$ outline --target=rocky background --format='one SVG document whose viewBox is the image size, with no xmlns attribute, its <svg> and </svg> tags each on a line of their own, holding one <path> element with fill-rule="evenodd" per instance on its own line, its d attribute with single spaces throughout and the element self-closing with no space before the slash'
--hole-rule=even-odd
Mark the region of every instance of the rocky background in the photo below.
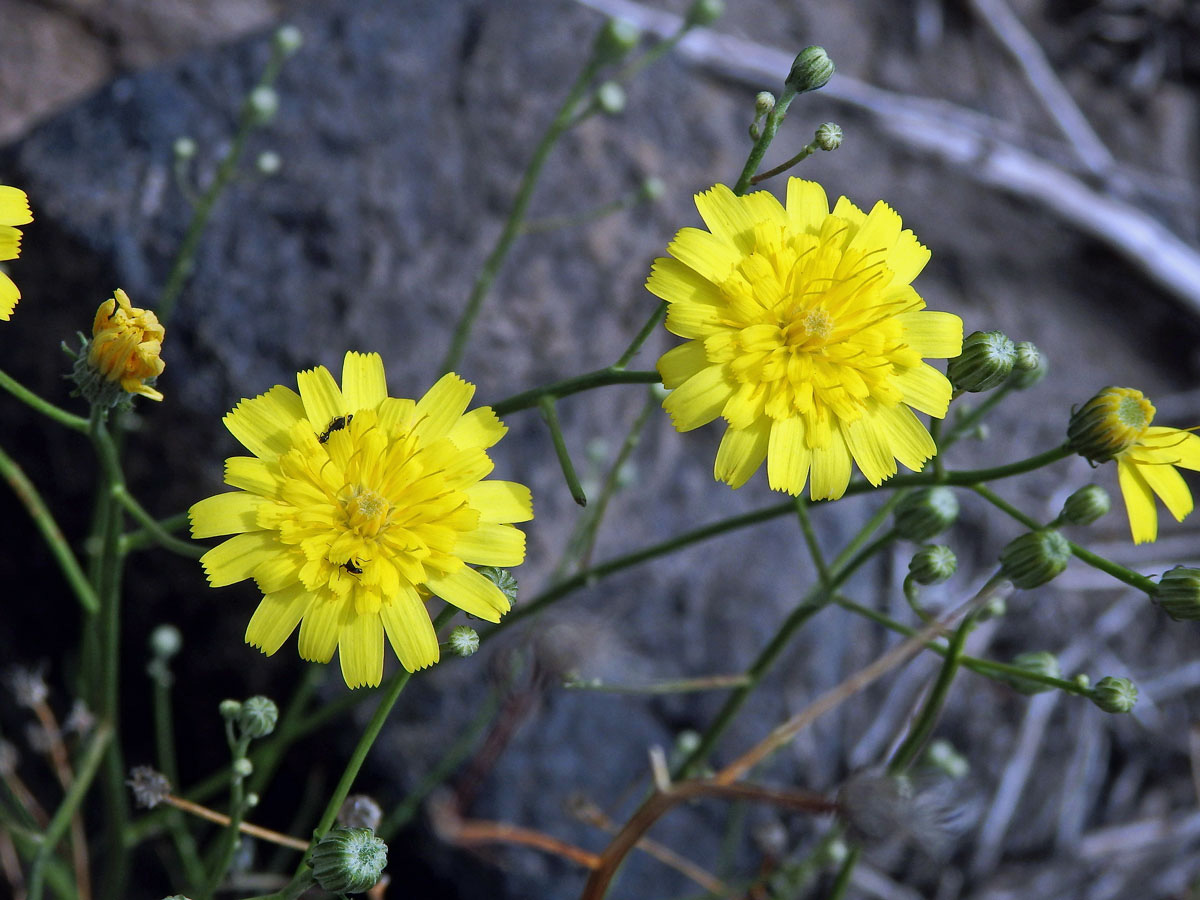
<svg viewBox="0 0 1200 900">
<path fill-rule="evenodd" d="M 37 216 L 11 269 L 26 298 L 3 330 L 4 368 L 47 397 L 70 407 L 59 342 L 88 327 L 96 305 L 120 285 L 140 304 L 154 305 L 191 212 L 172 174 L 172 143 L 182 135 L 197 140 L 196 174 L 203 184 L 229 141 L 239 103 L 266 61 L 273 24 L 294 21 L 307 41 L 279 79 L 280 113 L 248 150 L 281 154 L 277 175 L 245 174 L 221 201 L 168 334 L 162 405 L 142 404 L 127 455 L 134 490 L 156 514 L 168 515 L 219 489 L 222 459 L 236 450 L 218 420 L 230 406 L 317 363 L 337 368 L 346 348 L 382 352 L 394 394 L 417 396 L 429 386 L 476 272 L 499 231 L 523 167 L 603 17 L 567 0 L 356 2 L 0 2 L 0 180 L 28 190 Z M 1052 586 L 1010 598 L 1008 615 L 973 634 L 969 652 L 1004 659 L 1027 649 L 1060 652 L 1068 671 L 1132 676 L 1142 691 L 1137 713 L 1114 719 L 1075 697 L 1025 696 L 967 673 L 959 677 L 939 733 L 966 755 L 972 771 L 944 793 L 958 838 L 936 851 L 871 845 L 849 896 L 968 898 L 1185 898 L 1200 875 L 1200 821 L 1192 776 L 1200 639 L 1106 577 L 1076 564 Z M 780 519 L 603 580 L 473 658 L 416 680 L 393 717 L 361 783 L 391 808 L 440 761 L 512 670 L 520 688 L 502 690 L 503 753 L 475 757 L 480 789 L 465 813 L 538 829 L 597 850 L 606 838 L 571 812 L 579 794 L 621 820 L 644 789 L 648 749 L 708 723 L 722 694 L 647 697 L 558 690 L 562 672 L 620 682 L 741 672 L 815 577 L 794 522 Z M 1069 408 L 1109 382 L 1141 387 L 1156 401 L 1163 424 L 1198 424 L 1195 303 L 1052 204 L 979 185 L 977 167 L 952 167 L 889 131 L 887 119 L 840 101 L 832 90 L 797 100 L 768 163 L 789 157 L 825 119 L 843 124 L 844 147 L 806 161 L 799 172 L 866 206 L 885 197 L 935 254 L 917 285 L 932 307 L 960 312 L 969 330 L 1001 328 L 1044 349 L 1052 376 L 999 409 L 986 440 L 957 446 L 948 463 L 968 467 L 1023 457 L 1061 441 Z M 1005 122 L 1009 141 L 1037 150 L 1091 188 L 1151 214 L 1186 245 L 1196 246 L 1200 16 L 1189 2 L 1024 0 L 1012 4 L 1118 163 L 1104 174 L 1084 172 L 982 13 L 995 3 L 888 2 L 797 4 L 744 0 L 714 30 L 787 52 L 823 43 L 845 74 L 904 95 L 944 99 Z M 684 52 L 659 62 L 630 86 L 623 116 L 588 120 L 554 151 L 531 210 L 534 218 L 585 211 L 656 176 L 667 185 L 662 200 L 587 226 L 522 239 L 501 273 L 460 370 L 485 402 L 614 361 L 654 305 L 641 282 L 677 227 L 697 222 L 690 195 L 741 170 L 753 95 L 787 74 L 754 83 Z M 198 568 L 157 551 L 137 555 L 130 571 L 125 683 L 131 764 L 152 758 L 145 639 L 154 624 L 173 621 L 185 634 L 176 687 L 183 776 L 199 781 L 224 761 L 216 702 L 261 691 L 283 700 L 305 670 L 290 645 L 269 661 L 240 641 L 256 595 L 248 585 L 212 592 Z M 760 477 L 735 494 L 710 479 L 719 428 L 679 436 L 654 415 L 599 537 L 597 561 L 775 500 Z M 517 848 L 456 849 L 441 843 L 421 816 L 391 844 L 389 897 L 575 897 L 581 872 L 566 862 Z M 763 780 L 832 792 L 851 772 L 881 762 L 936 667 L 923 657 L 823 718 L 762 774 Z M 8 587 L 0 645 L 6 662 L 47 663 L 58 701 L 69 706 L 70 662 L 61 656 L 79 637 L 74 606 L 18 503 L 0 494 L 1 577 Z M 806 628 L 719 747 L 726 761 L 894 642 L 875 628 L 830 609 Z M 828 823 L 708 802 L 673 812 L 653 836 L 738 884 L 769 857 L 802 855 Z M 521 578 L 526 600 L 545 586 L 577 516 L 536 413 L 522 412 L 495 453 L 499 475 L 532 485 L 538 505 Z M 88 527 L 90 450 L 9 401 L 1 413 L 5 447 L 25 465 L 74 538 Z M 330 788 L 357 729 L 340 723 L 299 744 L 254 818 L 302 834 L 309 822 L 296 798 Z M 609 458 L 646 398 L 642 388 L 606 388 L 559 404 L 577 459 Z M 951 542 L 963 566 L 939 598 L 948 604 L 971 593 L 1017 528 L 969 496 Z M 1150 574 L 1200 558 L 1195 521 L 1165 527 L 1160 543 L 1135 552 L 1119 511 L 1087 535 L 1093 549 Z M 1113 472 L 1075 460 L 999 488 L 1034 517 L 1052 519 L 1068 492 L 1093 477 L 1115 491 Z M 697 895 L 698 887 L 645 856 L 631 858 L 612 896 L 639 900 Z M 849 594 L 905 618 L 898 584 L 910 547 L 850 583 Z M 878 504 L 868 496 L 813 512 L 823 545 L 834 552 Z M 131 896 L 156 898 L 175 889 L 148 853 Z M 6 699 L 0 722 L 11 737 L 23 723 Z M 636 364 L 648 367 L 670 341 L 652 339 Z M 326 703 L 345 693 L 335 670 L 319 694 Z"/>
</svg>

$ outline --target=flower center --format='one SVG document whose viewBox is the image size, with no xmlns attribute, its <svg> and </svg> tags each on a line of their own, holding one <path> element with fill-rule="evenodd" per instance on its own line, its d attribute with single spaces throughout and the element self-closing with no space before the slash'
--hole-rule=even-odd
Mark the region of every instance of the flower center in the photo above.
<svg viewBox="0 0 1200 900">
<path fill-rule="evenodd" d="M 364 538 L 375 537 L 386 526 L 392 507 L 388 500 L 376 491 L 358 484 L 350 489 L 348 497 L 341 502 L 348 527 Z"/>
<path fill-rule="evenodd" d="M 1135 433 L 1134 438 L 1140 435 L 1151 423 L 1154 413 L 1154 407 L 1139 392 L 1136 396 L 1126 395 L 1122 396 L 1115 412 L 1115 418 L 1121 427 Z"/>
</svg>

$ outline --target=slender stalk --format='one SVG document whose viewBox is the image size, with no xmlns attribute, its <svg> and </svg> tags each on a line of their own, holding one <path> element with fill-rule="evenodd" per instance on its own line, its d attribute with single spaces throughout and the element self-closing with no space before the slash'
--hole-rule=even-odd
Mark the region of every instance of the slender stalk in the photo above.
<svg viewBox="0 0 1200 900">
<path fill-rule="evenodd" d="M 59 841 L 63 837 L 98 771 L 101 762 L 104 758 L 113 734 L 111 723 L 103 722 L 95 730 L 82 757 L 74 780 L 42 836 L 40 845 L 31 870 L 28 892 L 28 900 L 42 900 L 47 866 Z"/>
<path fill-rule="evenodd" d="M 593 54 L 584 65 L 555 116 L 535 149 L 522 177 L 514 202 L 495 246 L 485 261 L 477 277 L 466 305 L 456 325 L 450 346 L 441 364 L 440 372 L 452 371 L 460 364 L 471 330 L 494 280 L 520 232 L 536 185 L 551 149 L 570 126 L 577 106 L 600 66 L 600 62 Z"/>
<path fill-rule="evenodd" d="M 787 113 L 788 108 L 796 95 L 796 90 L 785 83 L 784 87 L 775 105 L 767 115 L 760 135 L 754 144 L 741 173 L 733 189 L 734 194 L 742 195 L 748 190 L 766 151 L 772 142 Z"/>
<path fill-rule="evenodd" d="M 639 351 L 649 337 L 665 319 L 669 305 L 663 301 L 659 301 L 650 316 L 618 360 L 611 368 L 615 370 L 623 370 Z"/>
<path fill-rule="evenodd" d="M 692 678 L 670 679 L 638 684 L 603 683 L 600 679 L 567 681 L 561 686 L 565 689 L 572 690 L 629 694 L 648 694 L 653 695 L 721 690 L 743 687 L 750 684 L 750 676 L 743 674 L 702 676 Z"/>
<path fill-rule="evenodd" d="M 86 434 L 89 428 L 88 419 L 73 414 L 43 399 L 6 373 L 0 369 L 0 387 L 6 390 L 16 398 L 40 413 L 61 424 L 75 431 Z"/>
<path fill-rule="evenodd" d="M 817 571 L 822 584 L 828 584 L 830 577 L 829 569 L 819 545 L 808 510 L 809 502 L 799 495 L 794 502 L 795 509 L 805 541 Z"/>
<path fill-rule="evenodd" d="M 172 677 L 165 659 L 160 658 L 153 663 L 162 670 L 151 675 L 153 703 L 153 713 L 157 766 L 172 785 L 179 785 L 179 779 L 170 686 Z M 198 889 L 204 882 L 204 869 L 195 840 L 185 822 L 181 813 L 176 810 L 166 812 L 168 828 L 188 884 L 193 889 Z"/>
<path fill-rule="evenodd" d="M 160 543 L 154 535 L 161 532 L 169 534 L 187 527 L 189 523 L 188 513 L 184 512 L 156 521 L 156 530 L 153 534 L 148 528 L 141 528 L 122 535 L 120 539 L 120 550 L 125 554 L 153 545 Z"/>
<path fill-rule="evenodd" d="M 226 725 L 231 737 L 232 763 L 229 771 L 230 785 L 230 811 L 225 829 L 219 836 L 214 864 L 198 896 L 203 900 L 210 900 L 219 888 L 231 864 L 238 845 L 246 808 L 245 797 L 245 777 L 237 771 L 237 764 L 245 758 L 251 739 L 244 736 L 234 739 L 232 735 L 232 723 L 227 721 Z"/>
<path fill-rule="evenodd" d="M 861 847 L 856 845 L 851 847 L 839 870 L 838 874 L 831 889 L 828 900 L 843 900 L 851 882 L 852 874 L 861 854 Z"/>
<path fill-rule="evenodd" d="M 639 187 L 610 202 L 575 215 L 563 215 L 525 221 L 521 227 L 521 234 L 525 235 L 536 234 L 575 227 L 602 219 L 621 211 L 632 208 L 646 198 L 645 191 Z"/>
<path fill-rule="evenodd" d="M 603 386 L 619 384 L 652 384 L 661 383 L 661 376 L 655 371 L 628 371 L 614 366 L 587 373 L 517 394 L 491 405 L 494 412 L 499 416 L 538 406 L 544 397 L 559 399 L 569 395 Z"/>
<path fill-rule="evenodd" d="M 100 610 L 99 599 L 52 514 L 40 495 L 19 465 L 0 448 L 0 477 L 4 478 L 27 511 L 50 549 L 64 576 L 85 611 L 91 615 Z"/>
<path fill-rule="evenodd" d="M 128 511 L 143 527 L 148 534 L 163 548 L 192 559 L 198 559 L 206 552 L 204 548 L 175 537 L 163 529 L 159 524 L 129 492 L 125 485 L 114 485 L 112 492 L 114 499 Z"/>
<path fill-rule="evenodd" d="M 539 402 L 539 408 L 550 431 L 555 452 L 572 498 L 580 507 L 587 506 L 587 498 L 579 479 L 565 442 L 553 397 L 545 394 Z"/>
<path fill-rule="evenodd" d="M 765 172 L 753 176 L 750 180 L 750 185 L 756 185 L 764 181 L 781 174 L 801 162 L 819 149 L 819 145 L 815 140 L 804 146 L 797 154 L 781 164 Z"/>
</svg>

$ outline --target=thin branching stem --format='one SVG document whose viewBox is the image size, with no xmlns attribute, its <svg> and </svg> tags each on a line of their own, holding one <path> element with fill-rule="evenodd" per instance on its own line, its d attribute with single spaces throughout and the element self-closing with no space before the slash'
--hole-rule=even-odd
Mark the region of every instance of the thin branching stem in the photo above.
<svg viewBox="0 0 1200 900">
<path fill-rule="evenodd" d="M 565 441 L 556 409 L 555 398 L 545 394 L 538 403 L 543 418 L 550 432 L 555 453 L 572 498 L 580 507 L 586 507 L 587 499 Z"/>
</svg>

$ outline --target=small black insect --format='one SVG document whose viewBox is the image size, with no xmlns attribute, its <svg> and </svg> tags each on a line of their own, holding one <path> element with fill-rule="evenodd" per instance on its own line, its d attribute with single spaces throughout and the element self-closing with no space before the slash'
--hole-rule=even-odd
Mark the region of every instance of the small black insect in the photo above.
<svg viewBox="0 0 1200 900">
<path fill-rule="evenodd" d="M 359 575 L 363 574 L 363 569 L 352 559 L 342 564 L 342 567 L 347 570 L 350 574 Z"/>
<path fill-rule="evenodd" d="M 327 442 L 331 434 L 348 426 L 353 418 L 353 414 L 335 417 L 331 422 L 328 428 L 318 436 L 319 443 L 323 443 Z"/>
</svg>

